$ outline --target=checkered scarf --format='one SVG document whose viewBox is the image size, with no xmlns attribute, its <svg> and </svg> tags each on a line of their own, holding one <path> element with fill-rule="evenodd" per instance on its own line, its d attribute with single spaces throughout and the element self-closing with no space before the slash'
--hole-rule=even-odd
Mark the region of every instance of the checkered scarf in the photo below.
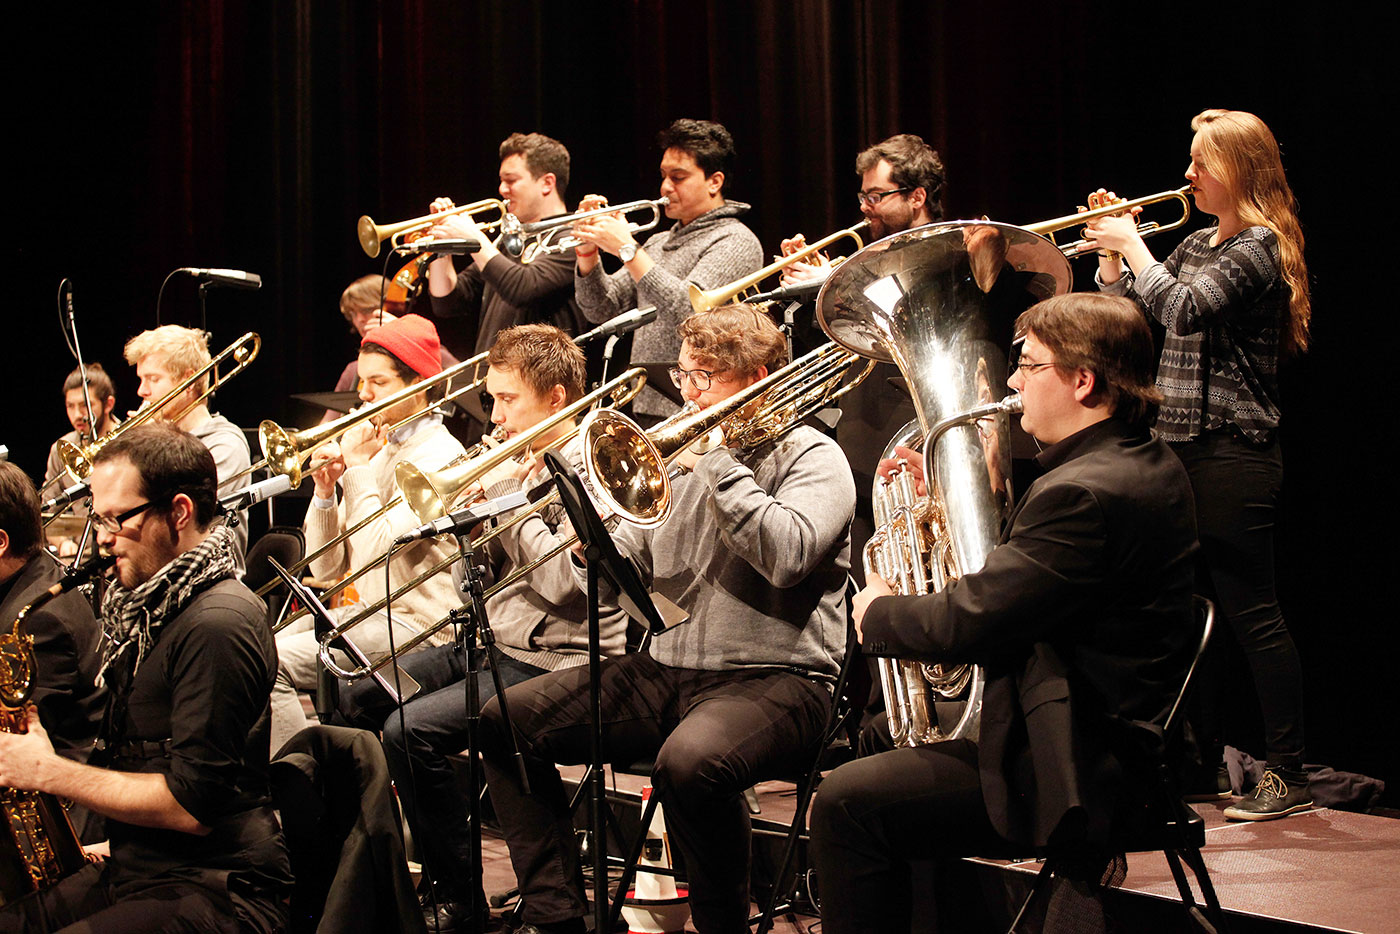
<svg viewBox="0 0 1400 934">
<path fill-rule="evenodd" d="M 154 644 L 163 625 L 176 616 L 192 599 L 209 586 L 235 574 L 234 537 L 227 527 L 218 524 L 202 543 L 178 556 L 151 578 L 134 589 L 126 589 L 117 581 L 108 588 L 102 603 L 103 651 L 99 677 L 110 687 L 114 687 L 112 665 L 118 661 L 128 680 L 133 675 Z"/>
</svg>

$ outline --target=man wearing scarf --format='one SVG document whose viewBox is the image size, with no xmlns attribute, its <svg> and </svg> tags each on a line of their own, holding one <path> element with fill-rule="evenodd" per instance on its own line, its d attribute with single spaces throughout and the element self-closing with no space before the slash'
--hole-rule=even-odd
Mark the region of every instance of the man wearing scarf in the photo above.
<svg viewBox="0 0 1400 934">
<path fill-rule="evenodd" d="M 100 545 L 116 557 L 116 579 L 102 603 L 103 642 L 100 674 L 111 692 L 94 764 L 85 766 L 57 756 L 31 707 L 28 733 L 0 735 L 0 785 L 43 791 L 73 800 L 107 818 L 111 856 L 0 912 L 0 931 L 54 929 L 84 920 L 84 929 L 111 932 L 162 930 L 272 932 L 286 925 L 280 898 L 291 882 L 286 851 L 270 802 L 267 779 L 269 698 L 277 660 L 261 602 L 235 577 L 233 535 L 216 519 L 217 481 L 213 456 L 196 438 L 169 425 L 155 424 L 134 429 L 102 450 L 92 472 L 92 503 Z"/>
</svg>

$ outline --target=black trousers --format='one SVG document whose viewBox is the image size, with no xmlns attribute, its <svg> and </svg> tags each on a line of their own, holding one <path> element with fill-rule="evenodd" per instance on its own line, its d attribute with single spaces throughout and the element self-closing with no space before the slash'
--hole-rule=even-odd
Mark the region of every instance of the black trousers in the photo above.
<svg viewBox="0 0 1400 934">
<path fill-rule="evenodd" d="M 1219 618 L 1227 622 L 1247 660 L 1263 714 L 1268 765 L 1300 770 L 1304 751 L 1302 674 L 1298 654 L 1279 606 L 1275 585 L 1275 532 L 1282 479 L 1282 457 L 1277 439 L 1261 447 L 1225 429 L 1209 432 L 1192 441 L 1171 445 L 1187 469 L 1195 499 L 1201 555 L 1197 589 L 1215 602 Z M 1220 762 L 1222 754 L 1222 701 L 1226 679 L 1218 637 L 1197 691 L 1191 719 L 1207 766 Z"/>
<path fill-rule="evenodd" d="M 740 796 L 747 787 L 806 767 L 816 750 L 831 701 L 829 688 L 800 674 L 783 671 L 699 671 L 663 666 L 645 653 L 603 660 L 601 686 L 605 758 L 610 762 L 629 763 L 655 757 L 652 784 L 666 810 L 667 828 L 686 862 L 693 922 L 701 933 L 748 931 L 749 818 Z M 587 909 L 566 795 L 554 763 L 581 764 L 589 758 L 588 670 L 580 668 L 544 675 L 507 689 L 506 696 L 525 760 L 533 794 L 524 795 L 505 739 L 498 700 L 484 708 L 481 741 L 490 793 L 509 846 L 528 921 L 541 924 L 585 916 Z"/>
<path fill-rule="evenodd" d="M 225 890 L 191 881 L 171 879 L 139 880 L 113 886 L 110 860 L 107 864 L 91 864 L 48 889 L 6 906 L 0 913 L 0 932 L 34 934 L 60 931 L 64 934 L 225 934 L 265 934 L 286 929 L 285 909 L 271 896 L 244 898 L 244 911 L 239 911 Z"/>
<path fill-rule="evenodd" d="M 812 860 L 816 871 L 824 934 L 839 934 L 910 931 L 911 922 L 910 860 L 969 856 L 1010 857 L 1026 851 L 1001 838 L 987 816 L 978 776 L 977 746 L 968 740 L 954 740 L 925 747 L 902 748 L 857 759 L 836 769 L 819 785 L 811 816 Z"/>
</svg>

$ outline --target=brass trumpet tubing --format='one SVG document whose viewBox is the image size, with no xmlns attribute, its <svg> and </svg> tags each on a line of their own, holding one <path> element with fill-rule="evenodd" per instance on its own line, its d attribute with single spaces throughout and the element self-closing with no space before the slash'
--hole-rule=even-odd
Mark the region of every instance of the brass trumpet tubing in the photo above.
<svg viewBox="0 0 1400 934">
<path fill-rule="evenodd" d="M 1055 233 L 1101 217 L 1121 214 L 1133 209 L 1175 200 L 1181 205 L 1181 217 L 1168 224 L 1152 221 L 1139 225 L 1138 234 L 1143 238 L 1182 227 L 1190 217 L 1191 204 L 1188 198 L 1190 185 L 1129 201 L 1119 202 L 1088 211 L 1071 214 L 1033 224 L 1024 225 L 1024 229 L 1049 238 L 1053 243 Z M 1068 257 L 1074 258 L 1099 250 L 1098 246 L 1091 240 L 1084 238 L 1068 244 L 1055 244 Z"/>
<path fill-rule="evenodd" d="M 498 199 L 484 199 L 469 204 L 388 225 L 377 225 L 369 215 L 361 216 L 357 223 L 357 236 L 362 249 L 371 258 L 378 256 L 383 240 L 389 239 L 393 247 L 397 248 L 405 235 L 427 229 L 443 218 L 464 213 L 473 215 L 494 210 L 500 214 L 496 219 L 478 222 L 478 226 L 485 231 L 502 225 L 507 214 L 506 204 Z"/>
<path fill-rule="evenodd" d="M 93 460 L 106 445 L 132 428 L 152 421 L 197 382 L 208 375 L 209 387 L 168 421 L 177 423 L 255 360 L 260 350 L 261 338 L 257 333 L 249 331 L 244 334 L 158 400 L 143 407 L 107 434 L 82 447 L 63 440 L 58 441 L 58 451 L 66 470 L 80 480 L 87 480 L 91 472 Z M 225 375 L 219 377 L 218 366 L 230 357 L 234 360 L 234 367 Z"/>
<path fill-rule="evenodd" d="M 729 303 L 742 293 L 756 286 L 765 278 L 809 257 L 844 238 L 853 239 L 857 251 L 865 245 L 859 233 L 870 225 L 868 221 L 862 221 L 850 227 L 831 234 L 824 238 L 774 262 L 754 273 L 710 290 L 703 290 L 693 283 L 689 287 L 689 297 L 692 308 L 695 312 L 704 312 Z"/>
<path fill-rule="evenodd" d="M 670 204 L 670 198 L 663 197 L 653 200 L 639 200 L 617 205 L 612 205 L 524 224 L 508 213 L 502 225 L 503 241 L 507 244 L 506 251 L 521 258 L 522 264 L 528 264 L 540 256 L 564 252 L 575 248 L 584 242 L 578 237 L 568 234 L 554 240 L 549 239 L 558 231 L 575 226 L 576 222 L 607 214 L 626 214 L 648 210 L 652 212 L 651 220 L 644 222 L 628 222 L 629 233 L 634 234 L 651 230 L 658 225 L 666 207 Z"/>
</svg>

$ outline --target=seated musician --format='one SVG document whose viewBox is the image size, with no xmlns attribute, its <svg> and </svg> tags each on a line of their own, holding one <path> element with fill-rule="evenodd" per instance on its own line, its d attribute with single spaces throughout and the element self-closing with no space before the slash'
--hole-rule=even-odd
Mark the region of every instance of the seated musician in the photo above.
<svg viewBox="0 0 1400 934">
<path fill-rule="evenodd" d="M 114 388 L 110 377 L 99 362 L 87 365 L 87 400 L 84 399 L 84 372 L 78 367 L 65 378 L 63 389 L 66 415 L 73 430 L 54 442 L 49 451 L 44 481 L 47 496 L 57 494 L 63 488 L 79 482 L 66 469 L 59 452 L 59 441 L 66 441 L 81 448 L 111 432 L 119 423 L 113 412 L 116 402 Z M 77 542 L 65 535 L 58 543 L 60 557 L 67 557 L 77 554 Z M 72 515 L 81 519 L 89 515 L 86 498 L 71 504 L 70 511 Z M 90 415 L 97 428 L 88 423 Z"/>
<path fill-rule="evenodd" d="M 140 381 L 138 392 L 143 405 L 158 401 L 211 361 L 207 332 L 174 325 L 166 325 L 138 334 L 124 346 L 126 363 L 135 367 Z M 186 388 L 182 396 L 162 410 L 160 418 L 191 434 L 207 447 L 214 458 L 222 495 L 232 493 L 249 485 L 250 479 L 246 472 L 251 464 L 249 446 L 242 430 L 222 415 L 210 412 L 209 399 L 193 404 L 210 386 L 207 374 Z M 248 539 L 247 522 L 240 522 L 233 529 L 240 570 Z"/>
<path fill-rule="evenodd" d="M 589 245 L 578 247 L 575 291 L 581 311 L 589 321 L 599 323 L 635 307 L 656 306 L 658 318 L 635 333 L 631 358 L 634 362 L 655 363 L 676 359 L 680 343 L 676 330 L 692 310 L 687 292 L 690 284 L 712 289 L 760 269 L 764 257 L 758 238 L 737 218 L 751 210 L 747 203 L 725 199 L 724 182 L 735 154 L 732 136 L 722 125 L 706 120 L 678 119 L 657 136 L 662 153 L 660 195 L 670 199 L 664 216 L 677 222 L 669 229 L 650 234 L 644 246 L 636 242 L 625 219 L 605 214 L 576 225 L 573 232 Z M 632 405 L 640 420 L 648 426 L 676 409 L 673 403 L 648 386 Z M 624 267 L 609 276 L 602 268 L 600 250 L 620 259 Z M 580 205 L 581 212 L 606 204 L 605 199 L 588 195 Z"/>
<path fill-rule="evenodd" d="M 1190 606 L 1196 540 L 1191 491 L 1181 462 L 1146 428 L 1155 404 L 1153 339 L 1140 313 L 1128 300 L 1075 293 L 1043 301 L 1022 314 L 1015 325 L 1024 346 L 1009 385 L 1022 395 L 1024 429 L 1046 446 L 1037 459 L 1048 472 L 1031 485 L 983 567 L 933 595 L 891 597 L 889 585 L 874 575 L 854 601 L 857 629 L 865 650 L 876 655 L 983 664 L 987 674 L 979 740 L 960 739 L 861 758 L 835 770 L 818 789 L 811 825 L 826 933 L 910 930 L 909 859 L 1016 855 L 1053 846 L 1103 858 L 1109 829 L 1153 783 L 1144 780 L 1140 724 L 1163 718 L 1182 682 L 1196 639 Z"/>
<path fill-rule="evenodd" d="M 702 455 L 688 449 L 679 459 L 691 471 L 673 481 L 671 513 L 657 529 L 644 530 L 623 523 L 613 537 L 652 589 L 690 614 L 690 620 L 652 639 L 646 651 L 603 661 L 601 684 L 605 757 L 621 764 L 654 757 L 653 784 L 666 809 L 667 826 L 688 870 L 691 909 L 697 931 L 745 931 L 749 908 L 749 832 L 742 791 L 800 765 L 819 741 L 844 643 L 853 483 L 844 457 L 835 443 L 811 427 L 799 426 L 778 439 L 744 451 L 718 445 Z M 525 902 L 525 918 L 539 931 L 582 931 L 586 910 L 570 812 L 554 763 L 580 764 L 589 758 L 588 673 L 581 667 L 536 677 L 506 692 L 533 793 L 525 795 L 503 733 L 498 701 L 487 704 L 481 730 L 487 778 Z M 686 398 L 705 408 L 727 399 L 781 365 L 787 353 L 783 335 L 768 318 L 742 304 L 688 317 L 681 327 L 682 344 L 674 377 Z"/>
<path fill-rule="evenodd" d="M 405 303 L 383 299 L 387 284 L 385 278 L 378 274 L 369 274 L 356 279 L 345 288 L 340 297 L 339 306 L 340 312 L 356 334 L 358 341 L 362 341 L 370 330 L 393 321 L 405 311 Z M 335 393 L 357 391 L 359 383 L 357 359 L 347 364 L 335 386 Z M 459 362 L 445 345 L 440 345 L 441 368 L 445 369 Z M 345 413 L 328 410 L 322 420 L 329 421 Z"/>
<path fill-rule="evenodd" d="M 96 682 L 100 629 L 87 598 L 79 591 L 69 591 L 26 614 L 22 631 L 34 640 L 35 678 L 32 699 L 59 755 L 86 763 L 101 722 L 107 689 Z M 43 550 L 38 495 L 29 478 L 13 463 L 0 462 L 0 633 L 8 633 L 22 610 L 63 577 L 63 569 Z M 76 807 L 69 814 L 83 842 L 94 842 L 101 837 L 84 833 L 88 815 Z"/>
<path fill-rule="evenodd" d="M 384 513 L 381 508 L 398 497 L 393 475 L 398 462 L 409 461 L 428 471 L 440 469 L 465 452 L 443 425 L 441 416 L 431 411 L 426 390 L 347 430 L 338 443 L 331 442 L 314 452 L 314 496 L 303 526 L 309 555 L 337 539 L 341 539 L 309 565 L 317 579 L 335 580 L 384 556 L 395 538 L 420 524 L 409 506 L 401 501 Z M 363 340 L 358 360 L 361 402 L 372 404 L 440 371 L 440 345 L 434 324 L 419 315 L 408 315 L 370 331 Z M 316 686 L 319 642 L 313 631 L 279 633 L 277 677 L 272 696 L 272 743 L 274 752 L 308 723 L 297 692 Z M 445 614 L 458 603 L 450 575 L 445 568 L 392 601 L 393 641 L 404 641 Z M 447 540 L 427 539 L 396 549 L 388 573 L 392 592 L 448 558 L 454 549 Z M 349 631 L 354 643 L 371 656 L 389 651 L 388 621 L 382 610 Z M 341 622 L 386 596 L 382 566 L 358 578 L 356 586 L 363 602 L 344 608 Z M 382 513 L 350 535 L 346 531 L 375 513 Z M 436 641 L 445 642 L 450 636 L 444 632 Z M 336 501 L 337 483 L 343 495 Z"/>
<path fill-rule="evenodd" d="M 425 686 L 404 708 L 402 724 L 398 713 L 388 713 L 385 694 L 366 679 L 342 692 L 342 706 L 359 705 L 360 711 L 345 711 L 356 724 L 383 731 L 388 762 L 426 872 L 433 881 L 437 905 L 428 909 L 428 930 L 475 930 L 465 912 L 475 886 L 481 914 L 487 913 L 469 837 L 468 807 L 448 757 L 466 747 L 464 652 L 455 644 L 414 653 L 404 660 L 403 669 Z M 575 585 L 567 554 L 563 552 L 487 598 L 485 610 L 500 653 L 498 672 L 503 685 L 511 685 L 544 673 L 585 665 L 588 642 L 586 601 Z M 492 422 L 512 437 L 538 424 L 584 395 L 586 361 L 580 348 L 561 329 L 532 323 L 502 330 L 488 356 L 487 386 Z M 498 582 L 551 551 L 572 535 L 561 508 L 554 505 L 508 529 L 476 555 L 492 569 Z M 499 465 L 479 480 L 484 497 L 493 498 L 549 480 L 537 455 Z M 615 607 L 602 618 L 601 645 L 608 656 L 622 653 L 627 620 Z M 575 424 L 567 419 L 532 445 L 536 453 L 561 444 L 564 457 L 578 461 L 580 441 L 567 439 Z M 474 671 L 483 704 L 495 694 L 495 685 L 490 671 Z"/>
<path fill-rule="evenodd" d="M 0 909 L 0 931 L 79 930 L 116 934 L 150 930 L 271 932 L 285 930 L 288 918 L 282 901 L 291 885 L 287 854 L 269 798 L 267 712 L 276 654 L 261 602 L 235 577 L 233 536 L 216 520 L 217 484 L 213 456 L 197 439 L 166 424 L 152 424 L 132 429 L 98 453 L 91 476 L 93 512 L 99 523 L 99 543 L 117 557 L 116 576 L 103 601 L 104 638 L 99 674 L 111 691 L 99 755 L 107 767 L 80 764 L 56 755 L 40 716 L 30 708 L 27 734 L 0 733 L 0 786 L 37 790 L 72 800 L 107 818 L 111 858 L 83 867 L 54 886 Z"/>
</svg>

